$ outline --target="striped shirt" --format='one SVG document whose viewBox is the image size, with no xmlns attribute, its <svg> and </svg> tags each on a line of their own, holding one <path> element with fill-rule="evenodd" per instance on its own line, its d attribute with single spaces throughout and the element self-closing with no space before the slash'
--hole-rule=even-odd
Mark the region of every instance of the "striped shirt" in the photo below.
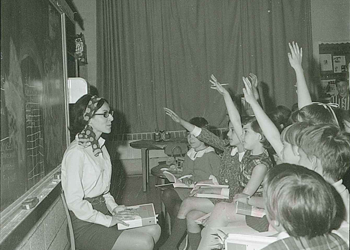
<svg viewBox="0 0 350 250">
<path fill-rule="evenodd" d="M 338 95 L 334 95 L 336 96 L 332 96 L 330 100 L 331 103 L 335 103 L 338 104 L 340 109 L 345 110 L 349 110 L 350 108 L 350 95 L 345 96 L 347 97 L 342 97 Z"/>
<path fill-rule="evenodd" d="M 270 244 L 266 247 L 261 250 L 298 250 L 302 249 L 307 250 L 348 250 L 349 248 L 345 241 L 335 234 L 331 233 L 329 234 L 315 237 L 311 239 L 301 238 L 298 239 L 293 237 L 288 237 L 277 241 Z"/>
</svg>

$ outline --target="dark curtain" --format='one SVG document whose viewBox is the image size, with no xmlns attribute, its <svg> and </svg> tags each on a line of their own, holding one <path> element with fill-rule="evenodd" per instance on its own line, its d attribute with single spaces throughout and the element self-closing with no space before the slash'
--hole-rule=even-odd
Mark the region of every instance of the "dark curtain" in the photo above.
<svg viewBox="0 0 350 250">
<path fill-rule="evenodd" d="M 284 105 L 290 108 L 297 100 L 294 85 L 296 80 L 294 72 L 288 61 L 288 42 L 296 41 L 303 49 L 303 66 L 308 80 L 309 62 L 312 58 L 311 23 L 310 17 L 311 7 L 310 0 L 99 0 L 97 4 L 97 49 L 98 53 L 97 84 L 100 94 L 109 100 L 112 107 L 125 116 L 127 124 L 123 123 L 124 129 L 119 127 L 121 132 L 130 126 L 129 132 L 151 132 L 156 129 L 177 130 L 181 128 L 163 112 L 163 107 L 168 107 L 185 119 L 197 116 L 203 116 L 214 126 L 220 127 L 227 126 L 225 105 L 222 97 L 214 90 L 210 90 L 209 75 L 214 74 L 221 83 L 229 83 L 230 90 L 236 95 L 242 94 L 243 83 L 241 78 L 253 71 L 261 82 L 261 91 L 266 110 L 272 109 L 274 105 Z"/>
</svg>

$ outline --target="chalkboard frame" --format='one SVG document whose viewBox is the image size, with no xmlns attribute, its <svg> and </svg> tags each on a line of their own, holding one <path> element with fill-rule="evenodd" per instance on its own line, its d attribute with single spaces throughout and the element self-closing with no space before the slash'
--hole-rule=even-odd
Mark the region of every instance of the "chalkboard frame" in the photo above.
<svg viewBox="0 0 350 250">
<path fill-rule="evenodd" d="M 60 56 L 61 60 L 59 63 L 62 67 L 61 73 L 60 80 L 56 80 L 56 84 L 59 84 L 62 92 L 62 96 L 63 100 L 60 101 L 61 105 L 60 108 L 62 112 L 64 122 L 62 130 L 61 136 L 63 136 L 62 141 L 62 145 L 61 154 L 63 155 L 64 149 L 68 146 L 69 142 L 69 136 L 68 125 L 69 121 L 68 110 L 67 79 L 67 61 L 66 38 L 66 33 L 65 26 L 66 16 L 68 16 L 73 22 L 74 16 L 64 0 L 36 0 L 42 4 L 47 4 L 51 10 L 57 11 L 59 18 L 59 31 L 56 32 L 60 34 L 59 38 L 61 42 L 59 50 L 61 54 Z M 60 161 L 56 160 L 56 164 L 49 169 L 45 169 L 43 178 L 42 178 L 30 188 L 26 189 L 24 193 L 10 204 L 2 210 L 0 215 L 2 220 L 9 218 L 14 217 L 13 214 L 19 209 L 21 204 L 23 200 L 30 196 L 34 193 L 38 193 L 38 187 L 42 188 L 42 183 L 48 180 L 48 178 L 52 178 L 54 172 L 59 169 Z M 18 3 L 22 1 L 20 0 L 15 1 L 12 0 L 8 1 L 1 1 L 2 10 L 9 6 L 12 1 Z M 2 85 L 5 81 L 5 77 L 3 77 L 3 62 L 2 67 L 1 75 Z M 3 43 L 4 41 L 2 38 L 2 49 L 4 49 Z M 2 21 L 2 32 L 4 26 Z M 3 61 L 3 52 L 1 55 Z M 2 228 L 4 225 L 2 222 Z M 3 174 L 3 171 L 0 172 Z M 9 22 L 5 23 L 8 24 Z M 45 197 L 38 197 L 41 198 Z"/>
</svg>

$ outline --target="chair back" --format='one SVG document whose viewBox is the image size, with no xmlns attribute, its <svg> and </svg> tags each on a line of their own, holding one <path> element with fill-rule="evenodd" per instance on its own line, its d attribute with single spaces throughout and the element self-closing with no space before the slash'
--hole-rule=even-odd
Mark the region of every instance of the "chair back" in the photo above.
<svg viewBox="0 0 350 250">
<path fill-rule="evenodd" d="M 70 240 L 71 250 L 76 250 L 75 246 L 75 242 L 73 228 L 71 219 L 68 208 L 64 194 L 62 189 L 61 196 L 61 197 L 63 204 L 67 219 L 68 228 L 69 232 L 69 236 Z"/>
</svg>

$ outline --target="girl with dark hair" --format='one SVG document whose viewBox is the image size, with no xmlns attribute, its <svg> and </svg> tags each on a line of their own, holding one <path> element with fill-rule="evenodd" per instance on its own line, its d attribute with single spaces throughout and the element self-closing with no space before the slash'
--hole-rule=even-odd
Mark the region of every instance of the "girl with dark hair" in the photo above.
<svg viewBox="0 0 350 250">
<path fill-rule="evenodd" d="M 218 177 L 219 174 L 220 158 L 216 153 L 213 147 L 210 146 L 201 141 L 194 136 L 189 133 L 187 138 L 190 148 L 186 154 L 184 159 L 183 166 L 182 176 L 192 176 L 188 178 L 182 178 L 182 182 L 189 184 L 206 180 L 211 176 Z M 161 195 L 161 198 L 171 219 L 171 225 L 175 224 L 174 222 L 179 210 L 181 204 L 183 200 L 189 196 L 191 189 L 183 188 L 175 188 L 171 187 L 164 190 Z M 205 118 L 201 117 L 195 117 L 190 119 L 189 123 L 200 128 L 208 128 L 208 122 Z"/>
<path fill-rule="evenodd" d="M 117 223 L 125 224 L 123 220 L 132 218 L 133 214 L 125 208 L 125 205 L 117 205 L 113 197 L 109 192 L 111 179 L 111 164 L 110 157 L 104 143 L 104 139 L 101 137 L 102 133 L 110 133 L 113 119 L 113 111 L 111 111 L 108 103 L 105 99 L 89 95 L 85 95 L 78 100 L 74 106 L 72 124 L 70 128 L 73 134 L 76 134 L 75 139 L 69 146 L 64 155 L 62 163 L 62 186 L 72 221 L 76 244 L 78 249 L 104 250 L 117 249 L 140 249 L 149 250 L 153 249 L 160 236 L 160 229 L 159 225 L 154 225 L 121 231 L 116 227 Z"/>
</svg>

